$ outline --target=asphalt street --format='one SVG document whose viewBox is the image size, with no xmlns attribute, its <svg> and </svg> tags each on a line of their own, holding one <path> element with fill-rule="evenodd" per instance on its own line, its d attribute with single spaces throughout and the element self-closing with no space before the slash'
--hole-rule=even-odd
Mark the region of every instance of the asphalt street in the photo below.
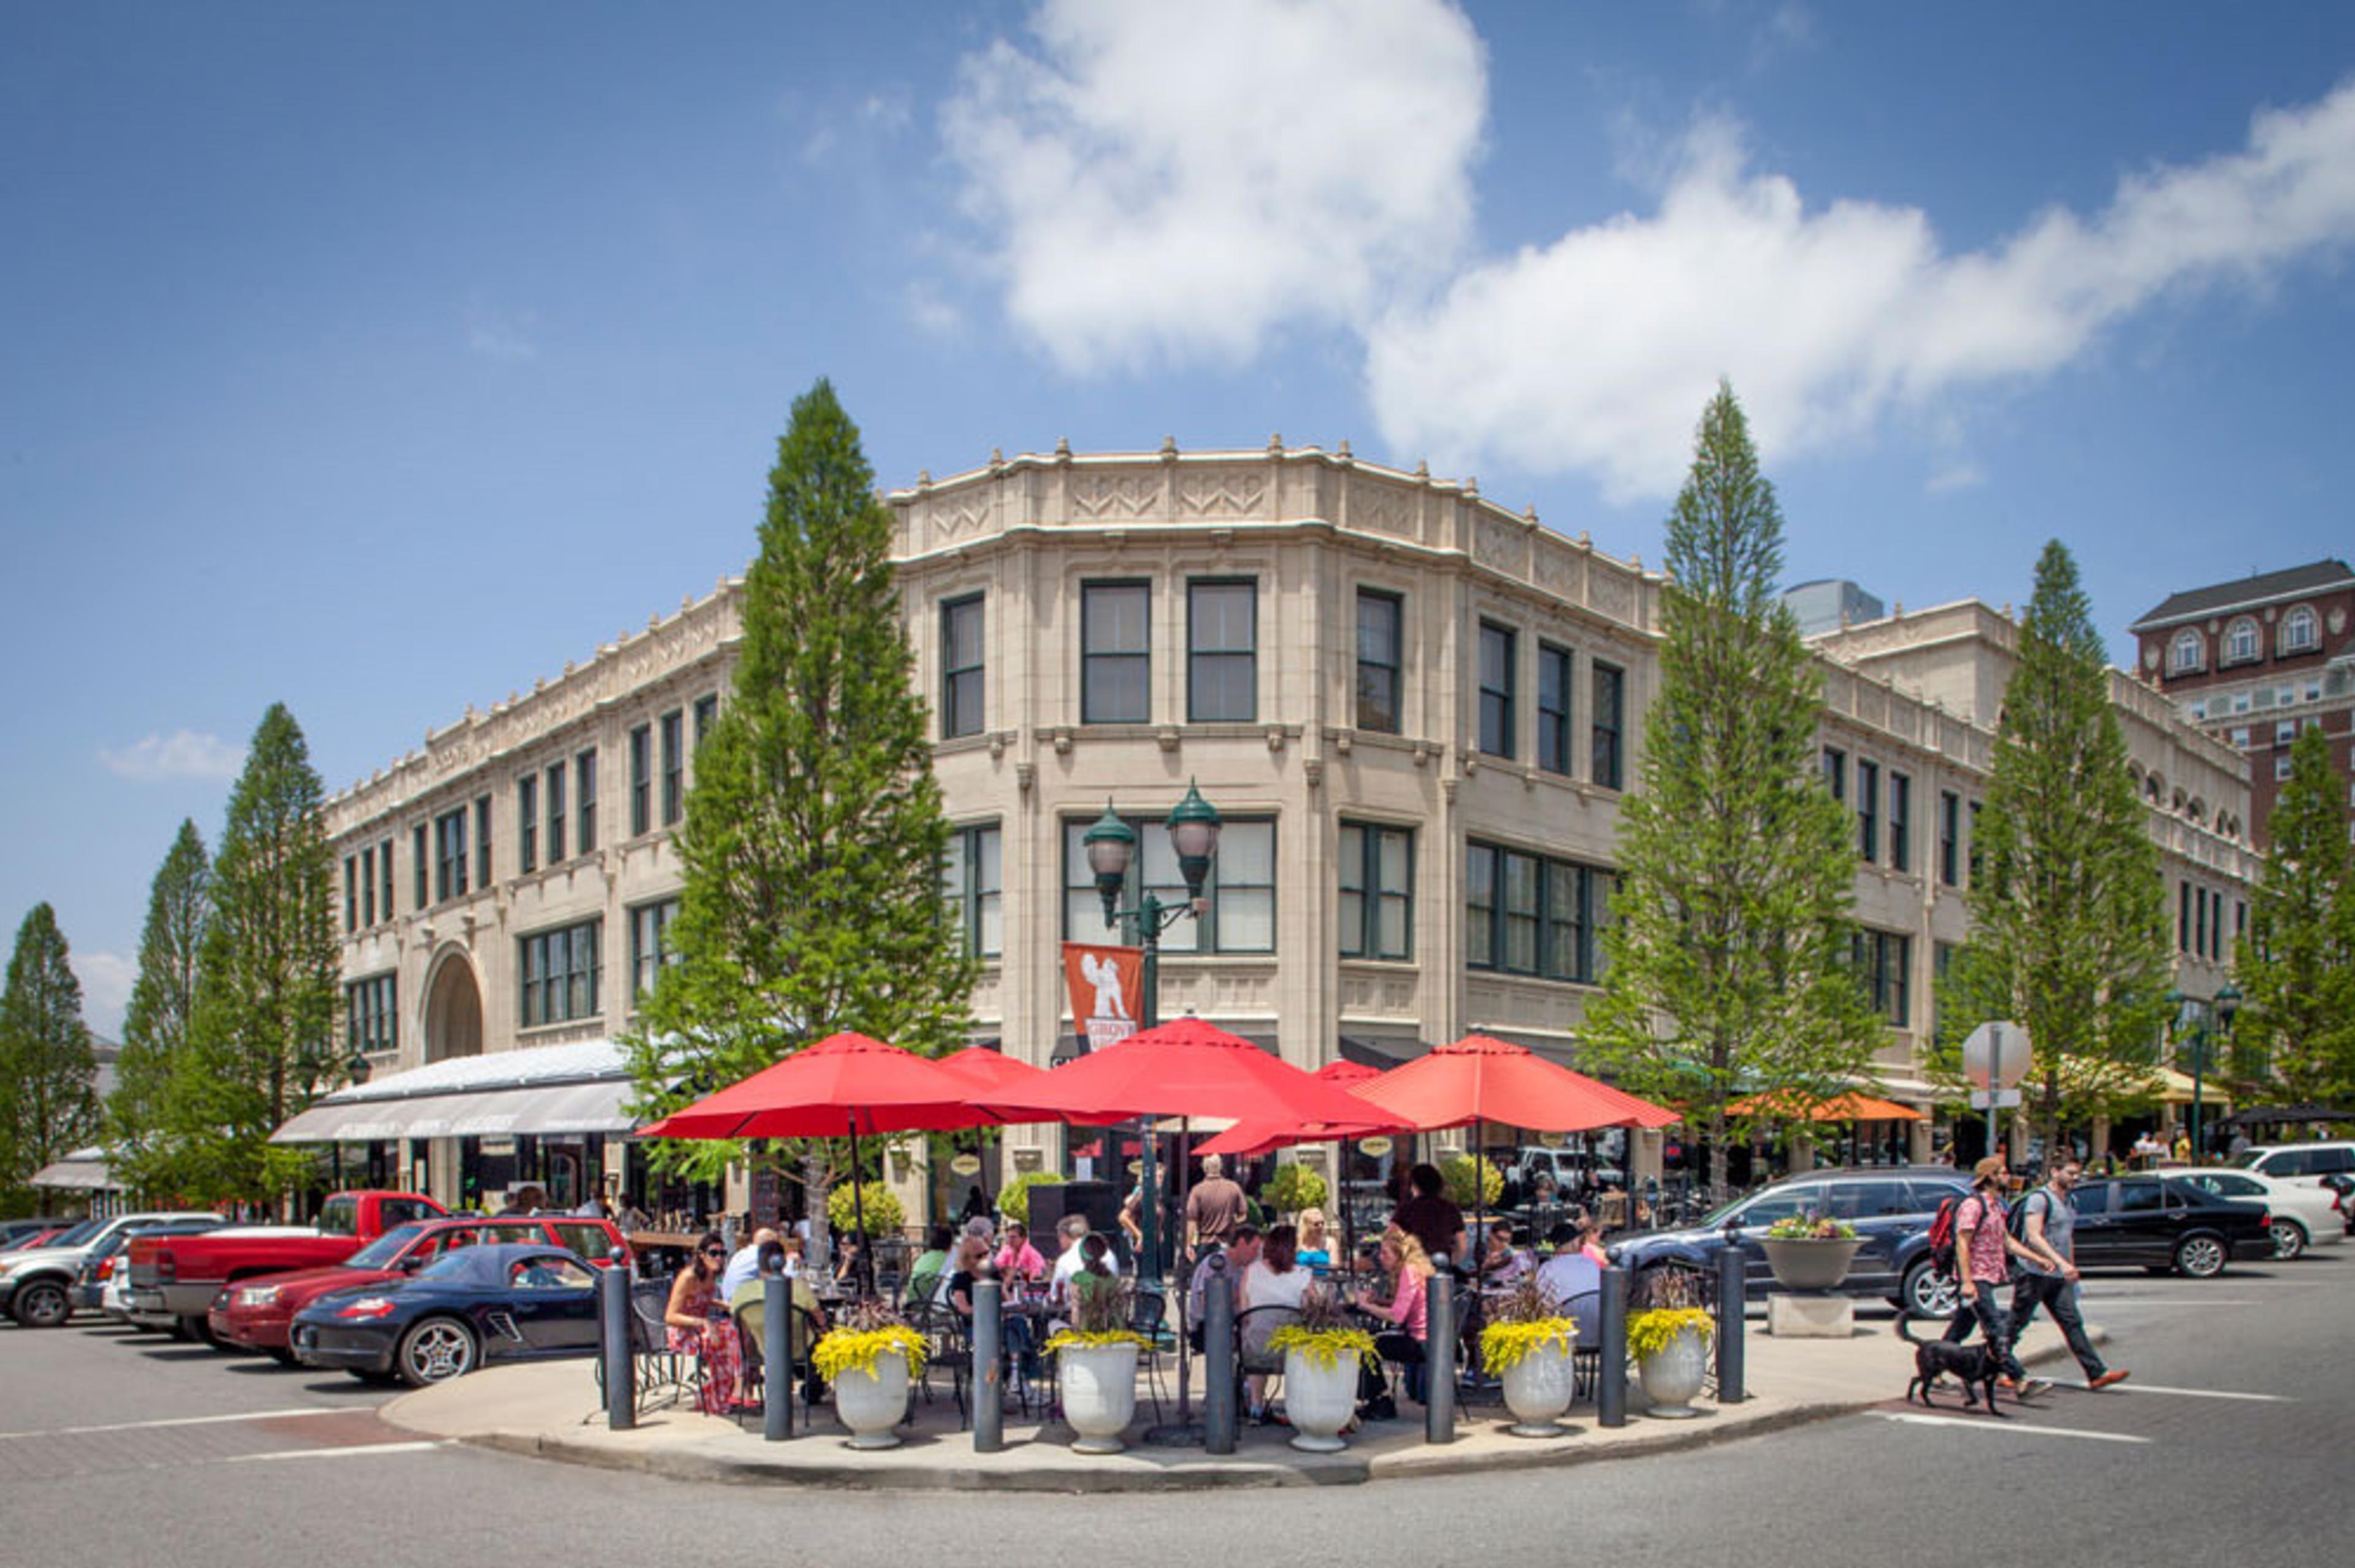
<svg viewBox="0 0 2355 1568">
<path fill-rule="evenodd" d="M 2348 1310 L 2355 1296 L 2355 1245 L 2202 1283 L 2114 1274 L 2090 1282 L 2088 1312 L 2113 1331 L 2112 1361 L 2135 1372 L 2122 1391 L 2094 1394 L 2065 1386 L 2003 1421 L 1900 1403 L 1853 1417 L 1664 1457 L 1347 1488 L 1058 1498 L 846 1493 L 691 1485 L 420 1442 L 375 1418 L 384 1390 L 108 1328 L 0 1329 L 0 1533 L 9 1563 L 69 1566 L 141 1558 L 185 1568 L 273 1568 L 343 1559 L 393 1568 L 487 1558 L 506 1564 L 812 1563 L 850 1568 L 942 1562 L 1079 1568 L 1146 1541 L 1155 1560 L 1220 1564 L 1444 1563 L 1538 1552 L 1537 1561 L 1726 1561 L 1752 1568 L 1832 1563 L 2163 1564 L 2337 1559 L 2346 1550 L 2347 1434 L 2355 1430 Z"/>
</svg>

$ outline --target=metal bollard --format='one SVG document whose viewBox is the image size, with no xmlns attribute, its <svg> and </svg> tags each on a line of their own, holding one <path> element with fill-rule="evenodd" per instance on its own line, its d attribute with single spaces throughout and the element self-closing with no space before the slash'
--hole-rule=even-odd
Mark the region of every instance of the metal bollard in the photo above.
<svg viewBox="0 0 2355 1568">
<path fill-rule="evenodd" d="M 1427 1333 L 1425 1350 L 1426 1442 L 1434 1445 L 1452 1444 L 1455 1439 L 1455 1328 L 1453 1277 L 1448 1271 L 1448 1259 L 1443 1254 L 1433 1258 L 1434 1271 L 1429 1282 L 1426 1304 Z"/>
<path fill-rule="evenodd" d="M 1601 1361 L 1597 1394 L 1598 1425 L 1608 1429 L 1626 1424 L 1626 1408 L 1628 1275 L 1624 1268 L 1613 1266 L 1601 1271 L 1600 1317 Z"/>
<path fill-rule="evenodd" d="M 1214 1455 L 1233 1454 L 1238 1442 L 1237 1382 L 1235 1346 L 1235 1283 L 1223 1255 L 1215 1259 L 1205 1289 L 1205 1381 L 1204 1411 L 1206 1452 Z"/>
<path fill-rule="evenodd" d="M 1731 1247 L 1718 1253 L 1718 1310 L 1716 1330 L 1717 1401 L 1721 1406 L 1744 1400 L 1744 1339 L 1746 1304 L 1746 1256 L 1739 1247 Z"/>
<path fill-rule="evenodd" d="M 609 1430 L 623 1431 L 634 1429 L 634 1392 L 630 1293 L 632 1281 L 626 1249 L 616 1247 L 609 1256 L 610 1266 L 598 1275 L 601 1343 Z"/>
<path fill-rule="evenodd" d="M 1002 1283 L 992 1279 L 977 1281 L 973 1289 L 973 1445 L 975 1453 L 995 1453 L 1004 1450 Z"/>
<path fill-rule="evenodd" d="M 765 1441 L 781 1441 L 793 1436 L 792 1377 L 794 1363 L 790 1283 L 781 1275 L 763 1279 L 763 1328 L 764 1390 L 763 1433 Z"/>
</svg>

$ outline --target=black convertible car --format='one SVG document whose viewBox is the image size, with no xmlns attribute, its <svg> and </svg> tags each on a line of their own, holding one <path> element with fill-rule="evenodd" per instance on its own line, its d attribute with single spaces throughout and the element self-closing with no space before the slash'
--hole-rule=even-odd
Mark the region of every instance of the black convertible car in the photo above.
<svg viewBox="0 0 2355 1568">
<path fill-rule="evenodd" d="M 290 1337 L 293 1353 L 304 1365 L 344 1370 L 368 1381 L 399 1378 L 417 1387 L 462 1375 L 488 1361 L 590 1356 L 599 1348 L 595 1271 L 577 1254 L 545 1243 L 476 1245 L 447 1253 L 406 1281 L 366 1286 L 321 1297 L 295 1317 Z"/>
</svg>

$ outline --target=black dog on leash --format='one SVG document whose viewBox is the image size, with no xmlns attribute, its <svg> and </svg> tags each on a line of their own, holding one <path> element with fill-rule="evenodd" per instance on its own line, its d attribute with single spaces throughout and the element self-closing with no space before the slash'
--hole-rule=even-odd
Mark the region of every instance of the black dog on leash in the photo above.
<svg viewBox="0 0 2355 1568">
<path fill-rule="evenodd" d="M 1906 1330 L 1912 1313 L 1901 1313 L 1896 1320 L 1897 1335 L 1914 1347 L 1915 1377 L 1908 1384 L 1905 1397 L 1909 1403 L 1917 1391 L 1924 1406 L 1935 1408 L 1930 1390 L 1943 1375 L 1953 1374 L 1962 1382 L 1966 1411 L 1973 1403 L 1974 1386 L 1988 1414 L 2004 1418 L 1995 1401 L 1995 1382 L 2002 1369 L 1998 1349 L 1984 1341 L 1953 1344 L 1940 1339 L 1918 1340 Z"/>
</svg>

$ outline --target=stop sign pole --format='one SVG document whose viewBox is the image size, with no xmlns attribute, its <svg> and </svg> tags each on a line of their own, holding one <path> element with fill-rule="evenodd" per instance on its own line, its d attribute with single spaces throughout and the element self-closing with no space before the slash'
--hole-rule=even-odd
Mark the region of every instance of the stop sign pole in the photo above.
<svg viewBox="0 0 2355 1568">
<path fill-rule="evenodd" d="M 2033 1058 L 2029 1034 L 2019 1024 L 2008 1020 L 1989 1020 L 1974 1029 L 1962 1046 L 1962 1065 L 1966 1080 L 1986 1094 L 1989 1153 L 1998 1152 L 1999 1108 L 2004 1091 L 2012 1090 L 2030 1071 Z"/>
</svg>

